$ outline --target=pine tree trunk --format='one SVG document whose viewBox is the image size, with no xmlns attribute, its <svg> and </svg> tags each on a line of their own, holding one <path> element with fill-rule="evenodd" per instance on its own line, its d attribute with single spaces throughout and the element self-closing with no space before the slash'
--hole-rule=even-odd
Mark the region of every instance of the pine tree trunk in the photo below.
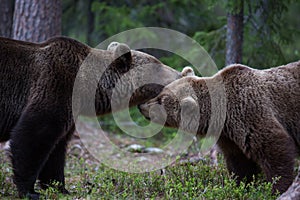
<svg viewBox="0 0 300 200">
<path fill-rule="evenodd" d="M 94 30 L 94 13 L 92 11 L 92 4 L 93 0 L 88 0 L 87 5 L 88 3 L 87 10 L 88 8 L 87 13 L 87 27 L 88 25 L 87 30 L 87 43 L 90 45 L 92 45 L 92 34 Z"/>
<path fill-rule="evenodd" d="M 34 42 L 41 42 L 46 40 L 51 37 L 61 35 L 61 17 L 62 11 L 61 4 L 61 0 L 16 0 L 15 5 L 14 19 L 13 28 L 13 38 L 21 40 L 29 41 Z"/>
<path fill-rule="evenodd" d="M 242 61 L 242 57 L 243 37 L 243 0 L 233 0 L 233 6 L 227 14 L 227 25 L 226 46 L 226 65 L 232 64 L 235 63 L 241 63 Z"/>
<path fill-rule="evenodd" d="M 10 0 L 0 0 L 0 36 L 7 37 L 11 37 L 13 18 L 13 7 L 14 1 Z"/>
</svg>

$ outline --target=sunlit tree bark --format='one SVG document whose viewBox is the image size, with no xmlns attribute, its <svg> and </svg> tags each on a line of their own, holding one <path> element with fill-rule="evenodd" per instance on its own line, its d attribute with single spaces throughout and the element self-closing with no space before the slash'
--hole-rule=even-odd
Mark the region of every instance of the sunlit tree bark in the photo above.
<svg viewBox="0 0 300 200">
<path fill-rule="evenodd" d="M 14 19 L 13 28 L 13 38 L 21 40 L 36 42 L 40 42 L 54 36 L 61 35 L 61 13 L 62 15 L 61 6 L 61 0 L 16 0 L 15 5 Z"/>
</svg>

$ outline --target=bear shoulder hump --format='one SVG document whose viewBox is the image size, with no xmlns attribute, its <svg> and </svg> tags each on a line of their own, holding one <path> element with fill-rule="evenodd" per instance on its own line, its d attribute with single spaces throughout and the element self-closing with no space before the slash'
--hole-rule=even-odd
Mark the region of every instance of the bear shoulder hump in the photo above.
<svg viewBox="0 0 300 200">
<path fill-rule="evenodd" d="M 68 37 L 62 36 L 57 36 L 59 37 L 54 37 L 49 39 L 44 42 L 38 44 L 40 48 L 46 48 L 53 47 L 56 49 L 74 50 L 77 50 L 89 52 L 92 48 L 85 44 L 79 41 Z"/>
<path fill-rule="evenodd" d="M 220 71 L 219 73 L 224 77 L 228 76 L 229 75 L 240 75 L 244 73 L 248 73 L 254 70 L 254 69 L 251 68 L 245 65 L 239 64 L 233 64 L 228 66 L 227 66 Z"/>
</svg>

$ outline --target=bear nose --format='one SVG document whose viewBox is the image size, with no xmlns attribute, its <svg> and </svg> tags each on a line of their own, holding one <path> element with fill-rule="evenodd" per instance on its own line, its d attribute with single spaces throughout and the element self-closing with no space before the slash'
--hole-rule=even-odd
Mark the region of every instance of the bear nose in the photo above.
<svg viewBox="0 0 300 200">
<path fill-rule="evenodd" d="M 138 105 L 138 107 L 139 111 L 143 114 L 146 119 L 150 119 L 149 110 L 149 108 L 147 104 L 146 103 L 144 104 Z"/>
</svg>

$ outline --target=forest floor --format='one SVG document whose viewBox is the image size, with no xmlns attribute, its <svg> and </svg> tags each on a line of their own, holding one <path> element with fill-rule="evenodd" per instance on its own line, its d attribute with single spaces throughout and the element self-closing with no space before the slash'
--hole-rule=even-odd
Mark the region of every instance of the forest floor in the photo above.
<svg viewBox="0 0 300 200">
<path fill-rule="evenodd" d="M 271 195 L 271 188 L 272 184 L 264 182 L 262 178 L 257 178 L 254 182 L 247 185 L 242 183 L 238 186 L 235 182 L 233 177 L 228 173 L 224 165 L 222 156 L 218 154 L 218 163 L 208 155 L 203 157 L 191 149 L 183 154 L 169 165 L 162 168 L 153 170 L 151 166 L 157 166 L 164 161 L 162 155 L 172 155 L 172 149 L 164 149 L 163 153 L 157 148 L 150 148 L 152 152 L 145 154 L 145 148 L 136 144 L 136 139 L 118 134 L 106 133 L 100 130 L 96 129 L 88 123 L 80 123 L 77 128 L 80 133 L 85 133 L 92 139 L 95 133 L 98 138 L 88 142 L 93 143 L 91 147 L 86 147 L 80 139 L 79 134 L 76 133 L 69 145 L 65 170 L 66 180 L 66 188 L 70 191 L 70 195 L 63 195 L 58 193 L 55 188 L 50 188 L 46 190 L 39 190 L 38 183 L 36 187 L 41 194 L 43 199 L 134 199 L 243 199 L 276 199 L 277 195 Z M 7 154 L 1 144 L 0 149 L 0 199 L 17 199 L 17 195 L 16 188 L 12 181 L 12 169 Z M 134 159 L 134 165 L 138 166 L 136 170 L 149 168 L 149 172 L 138 173 L 126 172 L 118 170 L 121 166 L 125 171 L 129 169 L 122 166 L 129 166 L 127 162 L 133 162 L 123 157 L 127 156 L 128 150 Z M 99 155 L 105 155 L 108 161 L 97 159 Z M 111 146 L 117 147 L 117 152 L 115 149 L 111 150 Z M 119 165 L 114 165 L 121 160 L 126 160 L 120 162 Z"/>
</svg>

